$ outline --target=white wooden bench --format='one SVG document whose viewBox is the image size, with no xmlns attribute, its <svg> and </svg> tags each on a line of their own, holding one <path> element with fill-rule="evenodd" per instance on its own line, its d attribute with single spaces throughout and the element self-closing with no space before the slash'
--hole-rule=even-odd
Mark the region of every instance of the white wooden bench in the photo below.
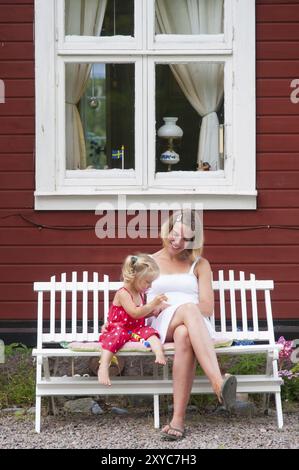
<svg viewBox="0 0 299 470">
<path fill-rule="evenodd" d="M 93 279 L 88 281 L 88 273 L 84 271 L 82 280 L 78 280 L 77 273 L 73 271 L 71 280 L 67 281 L 65 273 L 58 281 L 54 275 L 49 282 L 34 282 L 34 288 L 38 295 L 37 348 L 32 351 L 36 359 L 36 432 L 40 432 L 41 418 L 41 398 L 45 396 L 72 395 L 88 396 L 105 395 L 152 395 L 154 399 L 154 426 L 159 428 L 159 395 L 172 394 L 172 381 L 168 376 L 168 366 L 165 366 L 162 374 L 147 378 L 141 377 L 113 377 L 111 387 L 100 385 L 96 377 L 78 377 L 73 375 L 65 377 L 50 376 L 48 358 L 57 357 L 99 356 L 99 352 L 75 351 L 68 349 L 57 348 L 60 342 L 85 341 L 97 341 L 100 333 L 99 320 L 106 320 L 110 304 L 109 294 L 121 287 L 122 282 L 111 282 L 106 274 L 100 283 L 97 273 L 93 273 Z M 270 295 L 270 291 L 273 287 L 273 280 L 258 281 L 252 273 L 249 280 L 245 280 L 244 272 L 240 272 L 239 280 L 234 280 L 234 271 L 229 271 L 229 280 L 224 280 L 223 271 L 219 271 L 218 280 L 213 280 L 213 287 L 217 301 L 216 313 L 210 319 L 213 325 L 219 318 L 220 327 L 217 336 L 233 340 L 254 340 L 256 344 L 225 347 L 216 349 L 217 354 L 249 354 L 264 353 L 268 356 L 265 374 L 257 375 L 243 375 L 237 376 L 238 381 L 237 392 L 275 394 L 278 427 L 283 427 L 283 421 L 280 390 L 282 382 L 278 375 L 277 361 L 280 347 L 275 344 Z M 192 390 L 192 394 L 213 393 L 210 384 L 205 376 L 195 377 Z M 152 355 L 152 353 L 137 353 L 119 352 L 120 355 Z M 100 315 L 99 302 L 103 302 L 104 315 Z M 264 327 L 261 327 L 261 318 L 263 318 Z M 47 321 L 48 329 L 44 328 Z"/>
</svg>

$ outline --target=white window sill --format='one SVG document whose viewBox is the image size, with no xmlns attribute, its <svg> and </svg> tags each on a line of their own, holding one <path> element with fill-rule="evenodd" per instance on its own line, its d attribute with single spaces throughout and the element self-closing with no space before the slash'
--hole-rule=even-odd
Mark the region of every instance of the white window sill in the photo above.
<svg viewBox="0 0 299 470">
<path fill-rule="evenodd" d="M 167 190 L 163 190 L 159 189 L 147 191 L 137 190 L 132 191 L 128 190 L 118 190 L 116 195 L 115 190 L 100 189 L 92 192 L 73 192 L 35 192 L 35 210 L 96 210 L 99 205 L 102 210 L 126 210 L 130 209 L 134 210 L 156 210 L 161 209 L 169 210 L 182 208 L 183 204 L 202 204 L 204 210 L 255 210 L 257 207 L 257 191 L 247 191 L 231 192 L 223 190 L 217 192 L 178 190 L 174 193 Z"/>
</svg>

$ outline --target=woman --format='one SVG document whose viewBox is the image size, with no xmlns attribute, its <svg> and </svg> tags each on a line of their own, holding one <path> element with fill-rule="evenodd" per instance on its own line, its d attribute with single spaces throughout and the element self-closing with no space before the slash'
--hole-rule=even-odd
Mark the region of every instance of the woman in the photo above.
<svg viewBox="0 0 299 470">
<path fill-rule="evenodd" d="M 213 330 L 207 317 L 212 315 L 214 307 L 214 298 L 211 280 L 211 268 L 209 262 L 201 256 L 203 245 L 203 234 L 201 221 L 197 212 L 193 210 L 183 210 L 174 213 L 162 226 L 161 233 L 163 248 L 152 255 L 160 269 L 160 276 L 153 282 L 151 287 L 147 292 L 147 300 L 151 301 L 154 296 L 163 292 L 168 298 L 168 303 L 157 317 L 151 317 L 148 321 L 159 333 L 162 342 L 175 342 L 175 351 L 173 367 L 173 400 L 174 404 L 172 421 L 162 429 L 163 438 L 177 440 L 184 437 L 184 428 L 185 414 L 195 373 L 195 363 L 197 359 L 209 380 L 219 401 L 229 410 L 235 401 L 236 393 L 236 379 L 233 375 L 222 378 L 212 340 Z"/>
</svg>

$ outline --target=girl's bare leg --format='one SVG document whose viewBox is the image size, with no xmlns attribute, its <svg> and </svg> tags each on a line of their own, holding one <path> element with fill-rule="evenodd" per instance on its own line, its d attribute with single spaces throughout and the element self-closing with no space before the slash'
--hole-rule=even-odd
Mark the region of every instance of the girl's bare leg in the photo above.
<svg viewBox="0 0 299 470">
<path fill-rule="evenodd" d="M 147 340 L 150 344 L 152 350 L 155 354 L 156 357 L 155 362 L 156 363 L 163 365 L 167 364 L 166 363 L 166 359 L 164 353 L 162 344 L 159 338 L 155 335 L 152 336 L 147 339 Z"/>
<path fill-rule="evenodd" d="M 193 303 L 181 305 L 176 311 L 169 326 L 169 333 L 175 330 L 178 326 L 183 324 L 187 328 L 191 344 L 195 355 L 197 359 L 210 381 L 214 391 L 220 402 L 221 388 L 223 382 L 215 350 L 203 317 L 197 305 Z"/>
<path fill-rule="evenodd" d="M 173 404 L 174 406 L 172 419 L 170 423 L 171 427 L 178 429 L 183 431 L 185 418 L 186 409 L 189 399 L 195 373 L 195 358 L 193 349 L 189 337 L 188 331 L 185 325 L 180 325 L 176 327 L 174 331 L 167 340 L 172 340 L 172 336 L 175 343 L 175 353 L 173 365 Z M 179 435 L 180 433 L 170 428 L 168 424 L 161 430 L 165 433 Z"/>
<path fill-rule="evenodd" d="M 109 376 L 109 369 L 111 361 L 113 357 L 113 353 L 107 350 L 102 350 L 99 369 L 98 370 L 98 380 L 100 384 L 108 385 L 111 386 L 111 384 Z"/>
</svg>

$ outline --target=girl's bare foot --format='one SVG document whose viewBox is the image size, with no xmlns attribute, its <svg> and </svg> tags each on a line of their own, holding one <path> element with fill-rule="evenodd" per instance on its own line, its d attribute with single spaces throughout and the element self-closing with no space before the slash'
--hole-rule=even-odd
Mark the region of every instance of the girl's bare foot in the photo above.
<svg viewBox="0 0 299 470">
<path fill-rule="evenodd" d="M 100 365 L 99 369 L 98 370 L 98 379 L 99 383 L 104 385 L 111 386 L 110 378 L 109 377 L 109 367 L 103 366 L 105 365 Z"/>
<path fill-rule="evenodd" d="M 163 353 L 163 352 L 161 353 L 157 353 L 156 356 L 155 363 L 163 365 L 166 365 L 166 361 L 167 362 L 165 357 Z"/>
</svg>

